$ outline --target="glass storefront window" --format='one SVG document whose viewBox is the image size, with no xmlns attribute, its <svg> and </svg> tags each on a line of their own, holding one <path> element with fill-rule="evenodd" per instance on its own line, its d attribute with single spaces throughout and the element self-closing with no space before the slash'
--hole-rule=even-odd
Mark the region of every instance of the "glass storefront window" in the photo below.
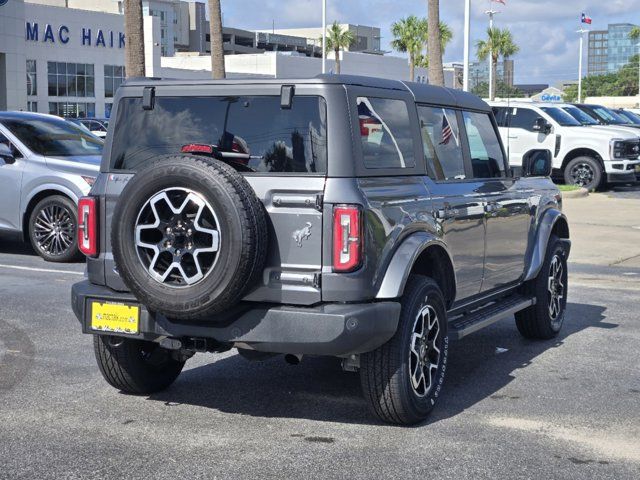
<svg viewBox="0 0 640 480">
<path fill-rule="evenodd" d="M 27 95 L 37 95 L 37 75 L 36 60 L 26 60 L 27 84 Z"/>
<path fill-rule="evenodd" d="M 95 117 L 95 103 L 86 102 L 49 102 L 49 114 L 55 115 L 66 118 L 88 118 Z"/>
<path fill-rule="evenodd" d="M 114 97 L 117 90 L 125 78 L 125 70 L 124 66 L 106 65 L 105 64 L 104 70 L 105 98 L 110 98 Z"/>
<path fill-rule="evenodd" d="M 48 62 L 47 70 L 48 72 L 48 92 L 49 96 L 59 97 L 63 96 L 76 97 L 95 97 L 94 84 L 94 66 L 91 64 L 82 64 L 59 62 Z"/>
</svg>

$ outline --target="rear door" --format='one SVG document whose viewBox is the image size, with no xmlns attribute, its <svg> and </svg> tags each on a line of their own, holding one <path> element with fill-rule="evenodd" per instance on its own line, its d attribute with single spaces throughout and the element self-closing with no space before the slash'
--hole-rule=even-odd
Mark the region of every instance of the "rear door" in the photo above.
<svg viewBox="0 0 640 480">
<path fill-rule="evenodd" d="M 457 282 L 456 302 L 477 295 L 481 289 L 484 267 L 484 246 L 485 236 L 484 213 L 484 197 L 482 192 L 478 191 L 473 181 L 469 164 L 465 160 L 464 140 L 460 126 L 462 119 L 460 111 L 452 109 L 433 106 L 419 105 L 418 109 L 425 155 L 427 159 L 429 176 L 424 178 L 426 185 L 431 194 L 438 227 L 442 232 L 443 238 L 451 253 Z"/>
<path fill-rule="evenodd" d="M 491 291 L 507 285 L 519 279 L 524 271 L 524 262 L 531 219 L 530 213 L 531 209 L 528 200 L 532 192 L 524 188 L 511 176 L 490 115 L 485 113 L 464 111 L 463 116 L 471 163 L 473 181 L 476 186 L 475 191 L 482 194 L 485 202 L 484 213 L 486 220 L 486 240 L 484 270 L 484 278 L 482 284 L 482 292 Z"/>
<path fill-rule="evenodd" d="M 508 151 L 509 165 L 521 167 L 523 155 L 530 150 L 535 149 L 549 149 L 552 153 L 555 149 L 555 135 L 548 133 L 535 131 L 533 128 L 536 120 L 542 116 L 532 108 L 522 107 L 511 107 L 508 109 L 507 128 Z"/>
<path fill-rule="evenodd" d="M 221 151 L 250 156 L 236 164 L 264 206 L 268 215 L 269 240 L 267 262 L 262 279 L 245 299 L 253 301 L 311 304 L 321 301 L 319 283 L 322 266 L 322 199 L 326 178 L 326 103 L 316 85 L 297 86 L 290 109 L 280 105 L 280 85 L 226 86 L 217 87 L 157 87 L 153 110 L 143 110 L 141 97 L 124 97 L 118 106 L 111 154 L 114 171 L 134 170 L 141 164 L 161 155 L 179 153 L 181 146 L 192 143 L 214 145 Z M 110 175 L 108 191 L 118 192 L 120 176 Z M 122 283 L 117 276 L 112 278 L 114 285 Z M 114 208 L 115 197 L 108 209 Z"/>
</svg>

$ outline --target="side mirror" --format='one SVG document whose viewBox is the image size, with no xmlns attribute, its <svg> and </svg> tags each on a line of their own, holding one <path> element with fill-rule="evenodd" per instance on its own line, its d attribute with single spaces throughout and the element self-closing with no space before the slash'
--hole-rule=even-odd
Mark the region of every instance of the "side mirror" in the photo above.
<svg viewBox="0 0 640 480">
<path fill-rule="evenodd" d="M 7 164 L 11 164 L 15 163 L 15 158 L 13 153 L 11 150 L 11 148 L 4 143 L 0 143 L 0 159 L 5 160 L 3 161 Z"/>
<path fill-rule="evenodd" d="M 528 177 L 547 177 L 551 175 L 552 171 L 552 154 L 550 150 L 530 150 L 523 156 L 522 169 L 523 176 Z"/>
<path fill-rule="evenodd" d="M 546 134 L 550 133 L 551 129 L 551 125 L 545 120 L 541 117 L 538 117 L 535 121 L 533 126 L 533 130 L 542 133 Z"/>
</svg>

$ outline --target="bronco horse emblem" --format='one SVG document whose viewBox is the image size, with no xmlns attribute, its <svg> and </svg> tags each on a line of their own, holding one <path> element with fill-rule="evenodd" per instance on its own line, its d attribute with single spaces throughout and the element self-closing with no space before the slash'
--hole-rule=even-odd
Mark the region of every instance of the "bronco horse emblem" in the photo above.
<svg viewBox="0 0 640 480">
<path fill-rule="evenodd" d="M 306 222 L 306 226 L 301 229 L 294 231 L 292 235 L 293 239 L 297 242 L 298 247 L 302 247 L 302 241 L 310 237 L 312 225 L 311 222 Z"/>
</svg>

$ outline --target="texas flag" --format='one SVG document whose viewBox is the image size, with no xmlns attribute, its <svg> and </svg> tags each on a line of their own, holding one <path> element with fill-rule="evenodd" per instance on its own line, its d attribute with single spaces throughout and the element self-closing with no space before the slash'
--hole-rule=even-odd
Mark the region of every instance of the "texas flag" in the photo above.
<svg viewBox="0 0 640 480">
<path fill-rule="evenodd" d="M 500 4 L 506 5 L 506 0 L 491 0 L 497 3 L 502 3 Z"/>
<path fill-rule="evenodd" d="M 592 18 L 588 16 L 584 13 L 582 13 L 581 18 L 581 22 L 587 24 L 592 24 Z"/>
</svg>

